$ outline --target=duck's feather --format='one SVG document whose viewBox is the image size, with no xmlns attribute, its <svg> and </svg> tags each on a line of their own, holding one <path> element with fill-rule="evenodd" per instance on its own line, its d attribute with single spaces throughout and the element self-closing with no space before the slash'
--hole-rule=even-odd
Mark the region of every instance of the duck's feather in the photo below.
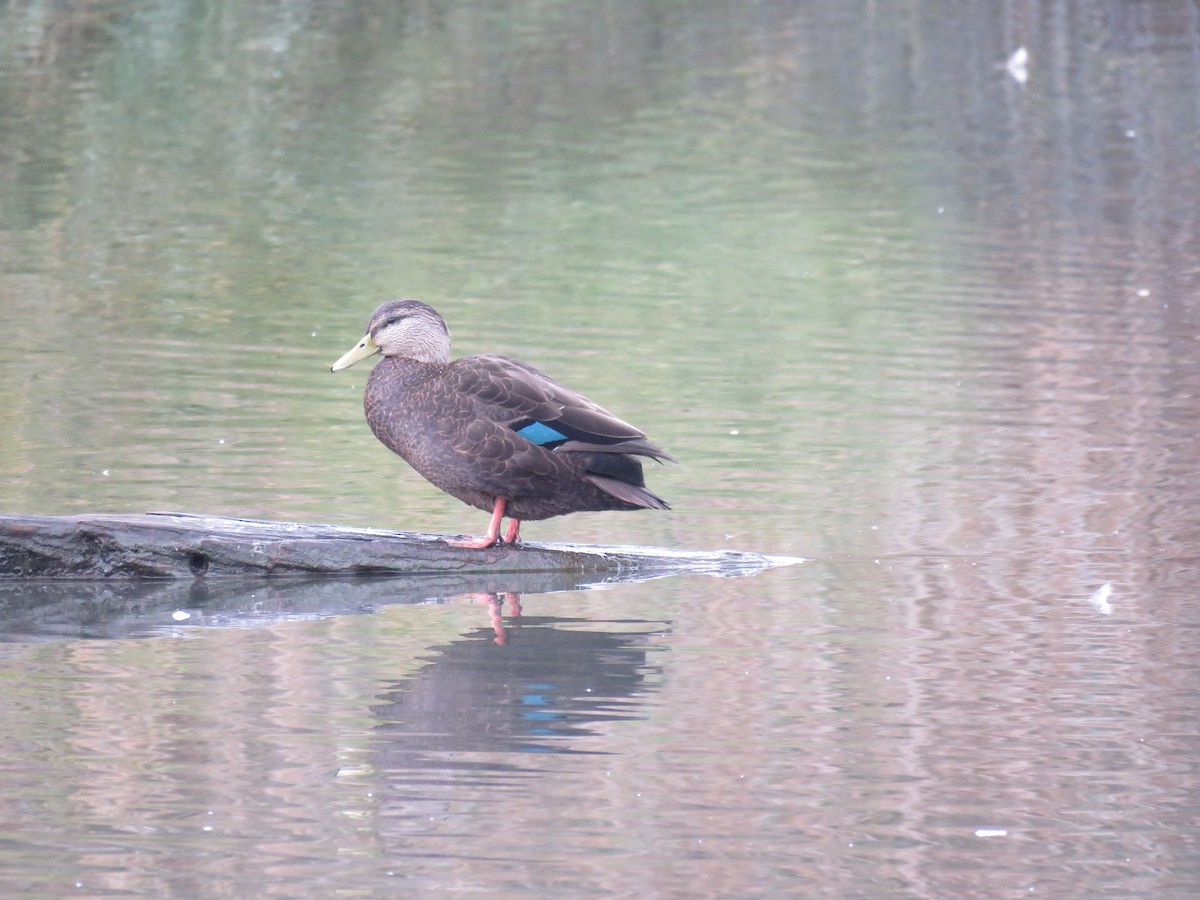
<svg viewBox="0 0 1200 900">
<path fill-rule="evenodd" d="M 444 370 L 442 377 L 449 389 L 460 395 L 472 398 L 478 416 L 505 426 L 535 444 L 565 451 L 632 453 L 668 461 L 671 456 L 647 440 L 643 432 L 613 415 L 592 401 L 527 364 L 496 354 L 481 354 L 457 359 Z"/>
<path fill-rule="evenodd" d="M 589 472 L 584 475 L 585 480 L 597 486 L 606 493 L 635 507 L 665 510 L 670 508 L 666 502 L 645 487 L 631 484 L 621 480 L 598 475 Z"/>
</svg>

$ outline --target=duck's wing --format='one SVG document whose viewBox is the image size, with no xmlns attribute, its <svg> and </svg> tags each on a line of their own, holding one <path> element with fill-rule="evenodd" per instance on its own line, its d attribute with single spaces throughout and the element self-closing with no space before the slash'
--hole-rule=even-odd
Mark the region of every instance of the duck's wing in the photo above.
<svg viewBox="0 0 1200 900">
<path fill-rule="evenodd" d="M 664 460 L 673 460 L 668 453 L 647 440 L 643 432 L 617 417 L 576 391 L 558 382 L 530 365 L 496 354 L 481 354 L 461 358 L 450 363 L 443 376 L 459 394 L 471 396 L 478 416 L 504 426 L 534 444 L 562 451 L 583 451 L 629 453 Z"/>
</svg>

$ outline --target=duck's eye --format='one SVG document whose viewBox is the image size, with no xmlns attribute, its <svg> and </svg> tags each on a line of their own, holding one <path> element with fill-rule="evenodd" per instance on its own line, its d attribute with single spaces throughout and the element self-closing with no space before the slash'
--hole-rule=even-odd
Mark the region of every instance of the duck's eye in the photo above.
<svg viewBox="0 0 1200 900">
<path fill-rule="evenodd" d="M 393 326 L 398 320 L 394 317 L 390 317 L 385 320 L 384 325 L 385 328 Z"/>
</svg>

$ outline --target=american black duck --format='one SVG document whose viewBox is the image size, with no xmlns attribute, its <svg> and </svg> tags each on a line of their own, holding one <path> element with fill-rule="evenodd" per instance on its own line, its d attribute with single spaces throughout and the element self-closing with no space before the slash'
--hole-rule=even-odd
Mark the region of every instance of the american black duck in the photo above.
<svg viewBox="0 0 1200 900">
<path fill-rule="evenodd" d="M 503 541 L 517 542 L 522 520 L 538 520 L 580 511 L 668 509 L 668 505 L 645 486 L 640 456 L 669 461 L 670 455 L 649 441 L 642 432 L 529 365 L 494 353 L 450 359 L 450 334 L 442 317 L 429 304 L 404 298 L 384 303 L 372 313 L 365 337 L 331 366 L 334 373 L 380 352 L 383 357 L 368 377 L 364 399 L 365 415 L 375 436 L 438 488 L 469 505 L 493 514 L 485 537 L 449 541 L 458 547 L 485 548 L 498 542 L 503 517 L 511 519 Z"/>
</svg>

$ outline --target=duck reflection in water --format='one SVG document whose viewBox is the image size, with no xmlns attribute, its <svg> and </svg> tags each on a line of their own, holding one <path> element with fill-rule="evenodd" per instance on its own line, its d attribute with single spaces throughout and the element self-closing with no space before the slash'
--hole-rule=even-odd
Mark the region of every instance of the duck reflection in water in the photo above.
<svg viewBox="0 0 1200 900">
<path fill-rule="evenodd" d="M 503 618 L 503 608 L 505 603 L 509 603 L 510 627 L 520 628 L 520 618 L 522 614 L 521 602 L 519 593 L 510 591 L 500 592 L 484 592 L 473 592 L 462 595 L 462 599 L 487 604 L 492 628 L 495 635 L 494 642 L 501 645 L 507 644 L 507 633 Z"/>
<path fill-rule="evenodd" d="M 647 695 L 656 689 L 658 667 L 651 662 L 655 638 L 669 628 L 668 623 L 633 620 L 608 623 L 579 618 L 523 616 L 520 593 L 512 592 L 474 592 L 463 596 L 487 605 L 492 624 L 430 652 L 423 667 L 384 690 L 371 710 L 378 723 L 374 730 L 374 764 L 405 803 L 411 803 L 414 782 L 462 786 L 465 771 L 490 783 L 500 777 L 532 772 L 525 755 L 519 763 L 510 753 L 590 753 L 578 740 L 595 735 L 599 723 L 642 717 L 641 708 Z"/>
</svg>

